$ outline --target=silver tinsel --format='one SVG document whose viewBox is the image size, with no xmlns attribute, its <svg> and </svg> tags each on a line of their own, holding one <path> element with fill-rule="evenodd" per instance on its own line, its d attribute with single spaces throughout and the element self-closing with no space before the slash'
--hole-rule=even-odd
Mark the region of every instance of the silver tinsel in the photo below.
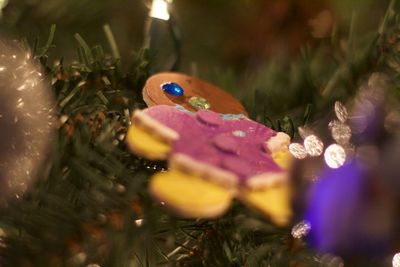
<svg viewBox="0 0 400 267">
<path fill-rule="evenodd" d="M 43 83 L 43 76 L 39 68 L 33 61 L 30 53 L 19 47 L 17 42 L 0 42 L 0 126 L 1 130 L 0 137 L 0 170 L 1 194 L 0 199 L 4 200 L 11 195 L 17 198 L 27 189 L 32 180 L 37 174 L 45 156 L 50 142 L 54 119 L 53 112 L 53 107 L 54 103 L 52 98 L 50 89 L 45 87 Z"/>
</svg>

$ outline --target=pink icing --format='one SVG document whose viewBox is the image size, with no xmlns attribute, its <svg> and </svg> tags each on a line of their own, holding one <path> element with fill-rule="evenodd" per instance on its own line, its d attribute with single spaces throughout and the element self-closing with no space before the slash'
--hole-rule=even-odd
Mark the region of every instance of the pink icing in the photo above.
<svg viewBox="0 0 400 267">
<path fill-rule="evenodd" d="M 237 154 L 239 149 L 239 144 L 235 138 L 231 133 L 222 133 L 214 136 L 212 140 L 213 144 L 215 147 L 223 152 L 234 154 Z"/>
<path fill-rule="evenodd" d="M 207 125 L 213 126 L 217 126 L 221 124 L 223 122 L 221 117 L 220 117 L 218 113 L 207 111 L 209 110 L 201 110 L 196 113 L 196 115 L 197 119 L 201 122 Z"/>
<path fill-rule="evenodd" d="M 271 156 L 265 149 L 265 142 L 271 137 L 276 135 L 275 131 L 263 125 L 245 118 L 228 120 L 222 118 L 220 114 L 207 110 L 201 110 L 195 114 L 179 110 L 171 106 L 160 105 L 149 108 L 145 112 L 153 118 L 179 133 L 180 138 L 172 144 L 172 153 L 181 153 L 189 156 L 196 160 L 216 166 L 222 169 L 231 171 L 237 175 L 243 184 L 251 177 L 262 173 L 283 171 L 273 160 Z M 243 131 L 246 135 L 241 137 L 234 135 L 233 131 Z"/>
</svg>

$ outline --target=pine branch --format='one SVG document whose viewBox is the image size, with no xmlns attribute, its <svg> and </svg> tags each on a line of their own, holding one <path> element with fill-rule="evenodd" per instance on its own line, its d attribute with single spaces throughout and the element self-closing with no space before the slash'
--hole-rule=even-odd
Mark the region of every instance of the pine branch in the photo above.
<svg viewBox="0 0 400 267">
<path fill-rule="evenodd" d="M 170 215 L 161 204 L 154 201 L 147 193 L 148 178 L 153 173 L 167 168 L 165 162 L 151 162 L 132 155 L 125 146 L 124 139 L 129 123 L 131 109 L 145 107 L 141 94 L 142 87 L 149 74 L 150 64 L 147 50 L 137 51 L 128 73 L 122 73 L 118 49 L 110 28 L 105 26 L 104 30 L 110 45 L 112 56 L 108 56 L 100 46 L 91 47 L 80 34 L 75 35 L 80 61 L 66 66 L 61 58 L 56 66 L 46 65 L 46 55 L 52 46 L 55 28 L 51 27 L 50 36 L 42 49 L 37 41 L 33 49 L 41 63 L 45 65 L 47 80 L 52 81 L 51 89 L 57 96 L 60 121 L 57 138 L 54 142 L 52 151 L 37 182 L 22 199 L 1 210 L 0 225 L 7 235 L 2 240 L 5 246 L 0 252 L 3 266 L 87 266 L 90 262 L 105 266 L 320 266 L 321 256 L 308 249 L 305 243 L 291 237 L 289 228 L 277 228 L 236 202 L 227 214 L 218 220 L 183 220 Z M 286 131 L 293 135 L 297 127 L 315 120 L 325 112 L 332 101 L 339 99 L 349 99 L 356 91 L 365 74 L 377 69 L 389 70 L 399 84 L 400 62 L 396 45 L 399 41 L 399 17 L 392 1 L 389 12 L 375 36 L 361 41 L 359 36 L 352 35 L 351 49 L 345 51 L 334 41 L 344 37 L 335 31 L 328 45 L 322 41 L 320 48 L 305 47 L 299 59 L 280 64 L 273 61 L 258 73 L 248 78 L 253 82 L 232 81 L 236 75 L 219 75 L 220 83 L 245 84 L 248 89 L 242 96 L 251 117 L 278 130 Z"/>
</svg>

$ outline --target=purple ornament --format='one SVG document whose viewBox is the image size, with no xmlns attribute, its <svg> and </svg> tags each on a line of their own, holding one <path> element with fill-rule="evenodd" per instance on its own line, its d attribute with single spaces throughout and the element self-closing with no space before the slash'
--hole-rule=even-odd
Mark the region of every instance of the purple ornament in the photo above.
<svg viewBox="0 0 400 267">
<path fill-rule="evenodd" d="M 375 176 L 360 167 L 356 161 L 353 161 L 337 169 L 328 169 L 320 176 L 320 180 L 315 184 L 311 191 L 308 201 L 308 207 L 305 216 L 305 220 L 311 223 L 311 230 L 307 237 L 311 246 L 324 253 L 332 253 L 344 257 L 353 257 L 356 255 L 373 255 L 378 256 L 383 254 L 388 251 L 392 237 L 394 214 L 381 186 L 381 180 Z"/>
</svg>

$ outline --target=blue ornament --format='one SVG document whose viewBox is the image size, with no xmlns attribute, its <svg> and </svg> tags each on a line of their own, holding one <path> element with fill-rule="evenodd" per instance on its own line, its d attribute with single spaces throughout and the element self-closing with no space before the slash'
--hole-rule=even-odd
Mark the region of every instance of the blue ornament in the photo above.
<svg viewBox="0 0 400 267">
<path fill-rule="evenodd" d="M 183 95 L 184 94 L 184 90 L 179 84 L 171 82 L 167 82 L 162 84 L 161 87 L 164 92 L 173 96 L 177 96 L 178 97 Z"/>
</svg>

